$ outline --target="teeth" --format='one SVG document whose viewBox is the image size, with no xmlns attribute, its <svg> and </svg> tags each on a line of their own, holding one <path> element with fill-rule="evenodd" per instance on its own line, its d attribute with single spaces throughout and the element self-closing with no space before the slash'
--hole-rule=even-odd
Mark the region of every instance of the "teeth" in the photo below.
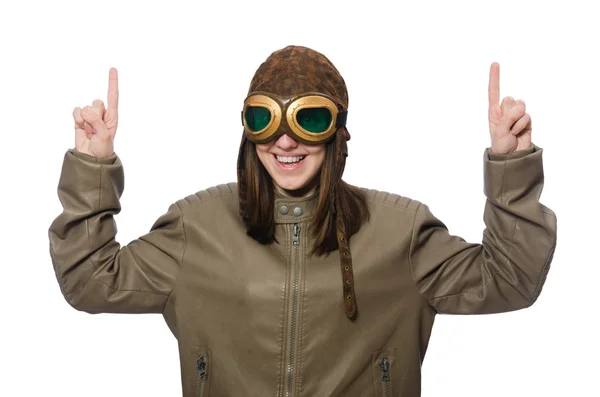
<svg viewBox="0 0 600 397">
<path fill-rule="evenodd" d="M 304 159 L 307 156 L 288 157 L 280 156 L 276 156 L 276 157 L 279 162 L 286 163 L 295 163 L 300 161 Z"/>
</svg>

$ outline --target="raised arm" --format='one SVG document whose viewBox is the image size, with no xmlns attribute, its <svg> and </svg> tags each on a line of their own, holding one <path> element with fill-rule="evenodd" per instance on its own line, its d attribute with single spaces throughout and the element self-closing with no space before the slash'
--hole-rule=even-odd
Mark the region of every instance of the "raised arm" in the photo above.
<svg viewBox="0 0 600 397">
<path fill-rule="evenodd" d="M 451 235 L 444 224 L 432 214 L 427 206 L 421 204 L 415 215 L 410 255 L 410 261 L 414 279 L 420 292 L 438 312 L 467 314 L 504 312 L 531 306 L 539 296 L 551 263 L 556 243 L 557 222 L 554 212 L 539 202 L 544 182 L 542 150 L 531 143 L 531 118 L 525 111 L 525 102 L 507 97 L 499 104 L 499 64 L 493 63 L 490 69 L 490 78 L 488 88 L 490 133 L 492 144 L 484 153 L 484 191 L 487 198 L 484 213 L 485 230 L 480 244 L 468 243 L 459 237 Z"/>
<path fill-rule="evenodd" d="M 484 213 L 485 230 L 480 244 L 468 243 L 461 238 L 450 234 L 444 224 L 432 214 L 428 207 L 422 204 L 415 215 L 410 255 L 410 260 L 414 278 L 420 292 L 438 312 L 457 314 L 493 313 L 517 310 L 530 306 L 538 297 L 546 278 L 555 248 L 557 224 L 555 213 L 539 202 L 543 184 L 542 150 L 535 145 L 529 149 L 509 155 L 495 155 L 486 149 L 484 163 L 485 194 L 487 198 Z"/>
<path fill-rule="evenodd" d="M 118 91 L 116 85 L 116 69 L 110 69 L 108 111 L 104 110 L 103 102 L 97 99 L 91 107 L 74 109 L 76 147 L 66 152 L 58 186 L 58 195 L 64 211 L 52 222 L 48 232 L 51 258 L 61 290 L 68 303 L 77 309 L 92 313 L 106 312 L 130 313 L 161 312 L 177 278 L 186 243 L 181 208 L 175 203 L 154 223 L 150 232 L 122 247 L 116 240 L 117 228 L 114 218 L 120 211 L 120 200 L 124 187 L 124 176 L 122 164 L 112 147 L 116 127 Z"/>
</svg>

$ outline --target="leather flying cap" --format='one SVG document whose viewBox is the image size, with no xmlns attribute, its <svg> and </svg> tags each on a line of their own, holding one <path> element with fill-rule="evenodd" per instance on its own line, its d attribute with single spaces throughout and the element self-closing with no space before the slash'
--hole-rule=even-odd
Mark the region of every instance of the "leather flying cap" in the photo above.
<svg viewBox="0 0 600 397">
<path fill-rule="evenodd" d="M 341 75 L 329 59 L 322 54 L 312 49 L 300 46 L 288 46 L 280 50 L 273 52 L 258 68 L 251 82 L 248 93 L 250 95 L 255 92 L 268 92 L 284 97 L 298 95 L 309 92 L 324 94 L 334 99 L 346 111 L 348 107 L 348 94 L 345 82 Z"/>
</svg>

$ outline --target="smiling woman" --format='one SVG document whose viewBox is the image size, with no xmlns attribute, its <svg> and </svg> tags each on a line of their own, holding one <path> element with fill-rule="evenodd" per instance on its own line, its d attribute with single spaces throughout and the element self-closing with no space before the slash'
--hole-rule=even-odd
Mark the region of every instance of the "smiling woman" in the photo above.
<svg viewBox="0 0 600 397">
<path fill-rule="evenodd" d="M 311 229 L 315 237 L 313 253 L 325 254 L 338 249 L 340 244 L 345 245 L 350 236 L 357 232 L 370 215 L 365 193 L 341 180 L 347 156 L 347 141 L 351 138 L 345 125 L 348 105 L 348 94 L 344 80 L 338 70 L 324 55 L 304 47 L 290 46 L 272 54 L 257 70 L 251 82 L 242 113 L 244 129 L 238 160 L 238 183 L 241 214 L 250 236 L 263 243 L 275 242 L 273 223 L 274 200 L 278 195 L 297 198 L 316 196 L 316 209 L 311 222 Z M 343 275 L 345 296 L 354 295 L 350 254 L 341 261 L 347 262 Z M 354 300 L 344 299 L 348 315 L 356 310 Z"/>
<path fill-rule="evenodd" d="M 108 106 L 97 100 L 89 107 L 74 109 L 76 148 L 66 152 L 58 191 L 64 210 L 53 222 L 49 231 L 51 259 L 63 296 L 74 308 L 92 313 L 161 313 L 178 341 L 183 395 L 187 397 L 218 396 L 420 396 L 421 367 L 437 313 L 468 314 L 508 312 L 531 306 L 541 293 L 556 245 L 556 218 L 554 212 L 538 202 L 543 183 L 542 149 L 531 143 L 531 122 L 523 101 L 499 97 L 499 65 L 491 64 L 489 88 L 489 123 L 492 145 L 484 151 L 485 229 L 481 243 L 469 243 L 455 235 L 420 201 L 375 190 L 355 187 L 342 180 L 350 136 L 346 124 L 348 95 L 342 75 L 324 55 L 305 47 L 291 46 L 272 53 L 254 74 L 241 114 L 244 128 L 239 149 L 237 182 L 211 187 L 178 200 L 154 224 L 150 232 L 122 248 L 115 239 L 117 231 L 114 214 L 118 212 L 124 181 L 123 167 L 112 146 L 117 126 L 117 70 L 110 70 Z"/>
</svg>

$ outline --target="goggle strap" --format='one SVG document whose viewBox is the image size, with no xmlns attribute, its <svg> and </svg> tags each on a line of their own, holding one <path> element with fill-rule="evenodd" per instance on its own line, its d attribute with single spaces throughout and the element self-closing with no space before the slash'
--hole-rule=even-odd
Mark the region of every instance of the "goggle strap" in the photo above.
<svg viewBox="0 0 600 397">
<path fill-rule="evenodd" d="M 336 123 L 336 128 L 345 126 L 347 119 L 347 111 L 340 111 L 337 116 Z"/>
</svg>

